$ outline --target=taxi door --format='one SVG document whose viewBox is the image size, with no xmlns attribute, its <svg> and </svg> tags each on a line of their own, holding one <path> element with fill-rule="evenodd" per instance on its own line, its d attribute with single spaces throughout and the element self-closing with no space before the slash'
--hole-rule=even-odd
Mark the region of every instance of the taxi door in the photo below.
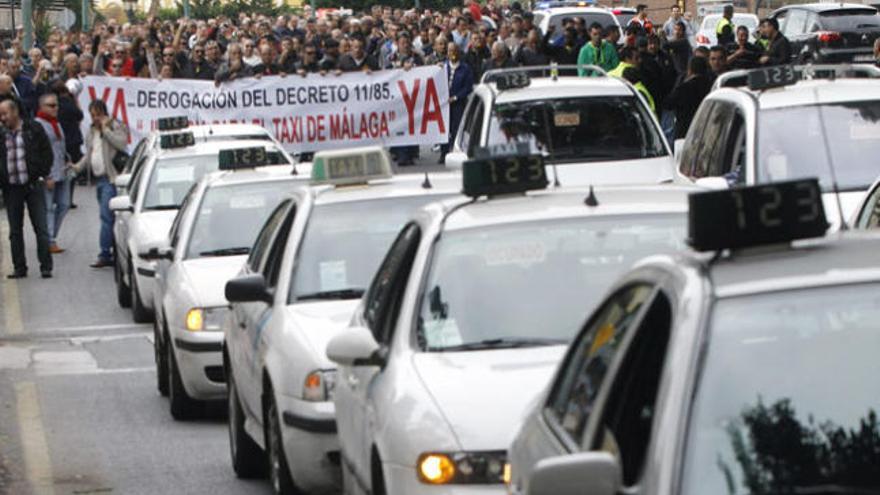
<svg viewBox="0 0 880 495">
<path fill-rule="evenodd" d="M 344 454 L 352 464 L 351 468 L 362 481 L 369 483 L 371 465 L 370 458 L 377 421 L 372 394 L 376 381 L 383 378 L 382 368 L 373 365 L 344 367 L 340 370 L 343 376 L 338 380 L 335 400 L 340 441 Z M 421 233 L 419 226 L 413 223 L 406 226 L 395 240 L 373 280 L 365 299 L 362 321 L 371 331 L 381 347 L 380 354 L 386 356 L 393 336 L 410 272 L 418 249 Z"/>
<path fill-rule="evenodd" d="M 194 186 L 184 199 L 169 231 L 168 246 L 172 249 L 171 253 L 172 259 L 160 258 L 156 260 L 156 270 L 154 280 L 154 297 L 156 317 L 158 321 L 164 321 L 164 300 L 168 292 L 171 273 L 185 257 L 185 253 L 179 251 L 186 247 L 180 241 L 185 223 L 190 223 L 187 218 L 190 214 L 193 194 L 196 188 Z M 160 250 L 166 246 L 159 246 Z"/>
</svg>

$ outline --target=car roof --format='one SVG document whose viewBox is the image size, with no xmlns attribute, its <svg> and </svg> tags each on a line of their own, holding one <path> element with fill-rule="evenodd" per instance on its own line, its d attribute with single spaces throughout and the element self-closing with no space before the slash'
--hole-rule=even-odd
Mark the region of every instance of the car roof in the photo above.
<svg viewBox="0 0 880 495">
<path fill-rule="evenodd" d="M 551 16 L 573 14 L 585 14 L 592 13 L 605 14 L 613 16 L 613 13 L 609 10 L 603 7 L 589 6 L 568 6 L 564 7 L 550 7 L 538 10 L 537 12 L 543 13 L 549 17 Z"/>
<path fill-rule="evenodd" d="M 495 83 L 485 83 L 481 86 L 488 86 L 497 93 L 495 103 L 502 103 L 541 100 L 546 99 L 550 96 L 557 98 L 610 96 L 635 96 L 628 85 L 618 78 L 610 77 L 575 77 L 563 76 L 555 79 L 551 78 L 535 78 L 531 80 L 531 84 L 527 87 L 502 91 L 498 92 Z"/>
<path fill-rule="evenodd" d="M 219 171 L 208 174 L 205 179 L 208 188 L 253 183 L 287 180 L 299 182 L 303 182 L 308 180 L 309 176 L 300 172 L 296 175 L 292 174 L 292 165 L 273 165 L 232 171 Z"/>
<path fill-rule="evenodd" d="M 205 125 L 193 125 L 181 129 L 153 131 L 159 135 L 187 132 L 191 132 L 198 137 L 213 137 L 220 138 L 232 136 L 241 136 L 260 135 L 271 136 L 271 133 L 263 127 L 255 124 L 207 124 Z"/>
<path fill-rule="evenodd" d="M 316 204 L 328 204 L 355 201 L 401 197 L 460 193 L 462 186 L 461 174 L 444 172 L 429 174 L 404 174 L 396 175 L 388 179 L 370 181 L 367 185 L 363 184 L 337 187 L 330 185 L 324 185 L 308 186 Z M 426 175 L 430 183 L 430 187 L 425 187 Z"/>
<path fill-rule="evenodd" d="M 226 140 L 216 140 L 208 142 L 202 141 L 198 141 L 192 146 L 181 148 L 161 150 L 159 154 L 159 158 L 177 158 L 189 156 L 193 156 L 216 155 L 221 150 L 254 147 L 269 147 L 283 152 L 282 148 L 272 141 L 251 139 L 228 139 Z"/>
<path fill-rule="evenodd" d="M 756 95 L 761 109 L 770 109 L 811 105 L 818 103 L 831 103 L 853 101 L 880 100 L 880 86 L 875 79 L 863 78 L 843 79 L 822 79 L 802 80 L 792 85 L 761 91 L 753 91 L 745 87 L 737 88 L 721 88 L 711 93 L 712 99 L 722 96 L 730 91 L 743 91 Z"/>
<path fill-rule="evenodd" d="M 493 225 L 516 223 L 545 219 L 558 219 L 590 216 L 599 217 L 626 215 L 644 215 L 660 213 L 680 213 L 684 215 L 687 211 L 687 195 L 700 189 L 693 186 L 675 185 L 652 185 L 648 186 L 615 186 L 588 188 L 579 187 L 552 189 L 525 194 L 502 196 L 470 202 L 459 200 L 447 200 L 444 205 L 449 212 L 445 218 L 444 231 L 478 228 Z M 595 207 L 584 203 L 590 194 L 591 188 L 598 203 Z"/>
<path fill-rule="evenodd" d="M 783 7 L 774 12 L 773 15 L 783 10 L 789 10 L 794 8 L 813 11 L 814 12 L 824 12 L 838 10 L 860 9 L 869 10 L 876 10 L 875 8 L 866 4 L 848 3 L 829 3 L 819 2 L 821 3 L 798 4 L 794 4 Z"/>
</svg>

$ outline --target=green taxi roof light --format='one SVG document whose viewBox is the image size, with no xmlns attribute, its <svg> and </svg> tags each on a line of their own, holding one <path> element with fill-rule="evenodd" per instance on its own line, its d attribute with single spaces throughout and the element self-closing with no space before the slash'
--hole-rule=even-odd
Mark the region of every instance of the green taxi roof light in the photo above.
<svg viewBox="0 0 880 495">
<path fill-rule="evenodd" d="M 157 127 L 159 131 L 166 131 L 183 129 L 189 127 L 188 116 L 176 116 L 172 117 L 159 118 L 157 121 Z"/>
<path fill-rule="evenodd" d="M 173 149 L 187 147 L 195 145 L 195 140 L 193 132 L 181 132 L 179 133 L 175 133 L 165 134 L 160 137 L 159 145 L 161 149 Z"/>
<path fill-rule="evenodd" d="M 312 161 L 312 167 L 311 184 L 323 184 L 342 185 L 366 183 L 371 180 L 386 179 L 393 177 L 390 159 L 387 151 L 379 145 L 339 150 L 332 150 L 316 152 Z"/>
<path fill-rule="evenodd" d="M 487 155 L 464 162 L 462 169 L 463 194 L 473 197 L 520 193 L 532 190 L 546 189 L 548 182 L 543 157 L 538 154 L 498 154 Z"/>
<path fill-rule="evenodd" d="M 716 251 L 726 249 L 736 249 L 783 243 L 801 239 L 824 236 L 829 225 L 826 218 L 818 179 L 813 178 L 694 193 L 689 196 L 688 230 L 688 242 L 695 251 Z"/>
<path fill-rule="evenodd" d="M 249 147 L 220 150 L 218 154 L 218 169 L 223 171 L 254 168 L 267 165 L 275 161 L 265 147 L 258 146 L 256 147 Z"/>
<path fill-rule="evenodd" d="M 749 89 L 756 91 L 769 89 L 791 85 L 799 81 L 799 77 L 793 66 L 789 65 L 783 65 L 751 70 L 747 74 L 747 82 Z"/>
</svg>

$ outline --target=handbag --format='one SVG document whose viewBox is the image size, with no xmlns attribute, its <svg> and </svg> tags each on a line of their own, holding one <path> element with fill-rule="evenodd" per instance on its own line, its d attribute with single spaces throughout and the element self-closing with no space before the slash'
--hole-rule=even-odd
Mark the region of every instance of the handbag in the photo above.
<svg viewBox="0 0 880 495">
<path fill-rule="evenodd" d="M 112 163 L 115 170 L 117 174 L 121 174 L 125 169 L 128 163 L 129 159 L 129 154 L 124 151 L 118 150 L 112 159 Z"/>
</svg>

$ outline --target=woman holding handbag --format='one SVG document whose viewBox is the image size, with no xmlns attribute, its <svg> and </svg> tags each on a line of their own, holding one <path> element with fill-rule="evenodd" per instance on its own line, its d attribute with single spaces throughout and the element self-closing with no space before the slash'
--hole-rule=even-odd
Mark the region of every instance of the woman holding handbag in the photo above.
<svg viewBox="0 0 880 495">
<path fill-rule="evenodd" d="M 88 109 L 92 122 L 86 141 L 85 156 L 74 166 L 77 172 L 88 165 L 96 183 L 101 225 L 99 239 L 100 251 L 97 260 L 89 266 L 97 268 L 113 266 L 113 224 L 114 216 L 109 206 L 109 202 L 116 194 L 115 179 L 124 167 L 127 156 L 126 149 L 128 142 L 129 132 L 125 124 L 109 116 L 106 104 L 103 100 L 94 100 L 89 105 Z"/>
</svg>

